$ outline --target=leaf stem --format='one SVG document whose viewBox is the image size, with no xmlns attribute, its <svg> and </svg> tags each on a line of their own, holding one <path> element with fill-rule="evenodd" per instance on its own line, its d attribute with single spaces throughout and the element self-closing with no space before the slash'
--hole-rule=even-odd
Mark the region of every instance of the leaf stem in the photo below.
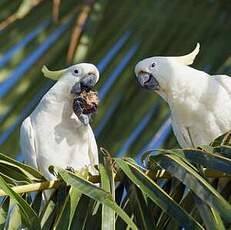
<svg viewBox="0 0 231 230">
<path fill-rule="evenodd" d="M 59 187 L 61 183 L 63 183 L 64 182 L 58 180 L 55 180 L 51 181 L 47 181 L 36 183 L 29 184 L 25 185 L 15 186 L 11 188 L 17 193 L 22 193 L 31 192 L 40 191 L 48 189 L 57 188 Z M 8 195 L 1 189 L 0 190 L 0 196 L 4 196 Z"/>
<path fill-rule="evenodd" d="M 13 190 L 17 193 L 23 193 L 40 191 L 57 188 L 62 184 L 63 184 L 63 181 L 59 180 L 54 180 L 50 181 L 46 181 L 24 185 L 16 186 L 12 187 Z M 159 179 L 167 179 L 171 178 L 171 175 L 167 172 L 163 170 L 159 170 L 153 171 L 148 170 L 144 173 L 147 175 L 152 179 L 154 180 Z M 229 177 L 231 176 L 224 173 L 213 171 L 206 169 L 205 172 L 205 176 L 207 177 L 214 178 Z M 99 183 L 100 181 L 100 177 L 98 176 L 89 176 L 89 181 L 93 183 Z M 0 197 L 2 196 L 6 196 L 9 194 L 6 194 L 1 188 L 0 191 Z M 120 181 L 121 177 L 121 175 L 117 174 L 115 178 L 115 181 Z"/>
</svg>

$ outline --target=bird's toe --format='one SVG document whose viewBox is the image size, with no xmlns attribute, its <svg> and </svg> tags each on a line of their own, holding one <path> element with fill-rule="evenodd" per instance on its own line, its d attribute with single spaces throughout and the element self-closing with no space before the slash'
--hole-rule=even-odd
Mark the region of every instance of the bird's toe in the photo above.
<svg viewBox="0 0 231 230">
<path fill-rule="evenodd" d="M 67 170 L 73 173 L 75 173 L 75 169 L 73 167 L 69 166 L 67 166 L 66 169 Z"/>
</svg>

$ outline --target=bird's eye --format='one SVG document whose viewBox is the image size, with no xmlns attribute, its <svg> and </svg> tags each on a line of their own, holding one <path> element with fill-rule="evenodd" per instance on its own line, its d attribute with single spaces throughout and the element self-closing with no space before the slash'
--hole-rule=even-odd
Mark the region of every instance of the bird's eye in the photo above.
<svg viewBox="0 0 231 230">
<path fill-rule="evenodd" d="M 74 76 L 78 76 L 80 74 L 80 70 L 78 68 L 74 68 L 72 71 L 72 73 Z"/>
<path fill-rule="evenodd" d="M 150 67 L 151 69 L 155 67 L 156 65 L 157 64 L 153 62 Z"/>
</svg>

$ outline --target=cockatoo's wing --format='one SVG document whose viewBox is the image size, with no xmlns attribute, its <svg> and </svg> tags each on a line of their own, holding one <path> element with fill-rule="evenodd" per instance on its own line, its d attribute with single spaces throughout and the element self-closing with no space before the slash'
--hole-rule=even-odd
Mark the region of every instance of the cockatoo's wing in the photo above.
<svg viewBox="0 0 231 230">
<path fill-rule="evenodd" d="M 20 133 L 20 143 L 22 154 L 23 154 L 25 159 L 25 163 L 26 163 L 33 167 L 38 169 L 37 161 L 36 156 L 35 144 L 35 140 L 30 117 L 27 117 L 23 122 L 21 126 Z"/>
<path fill-rule="evenodd" d="M 98 165 L 98 150 L 94 134 L 91 128 L 89 126 L 89 151 L 88 153 L 89 157 L 92 167 L 89 169 L 91 174 L 96 175 L 94 174 L 98 174 L 97 170 L 93 167 L 96 165 Z"/>
<path fill-rule="evenodd" d="M 187 127 L 181 124 L 177 123 L 176 119 L 175 119 L 173 114 L 171 114 L 171 121 L 173 130 L 178 142 L 182 148 L 191 147 L 195 147 L 190 133 L 190 127 Z"/>
<path fill-rule="evenodd" d="M 222 87 L 223 87 L 230 97 L 231 99 L 231 77 L 230 77 L 226 75 L 213 75 L 215 76 L 211 76 L 218 82 L 219 82 Z"/>
<path fill-rule="evenodd" d="M 35 140 L 32 126 L 30 117 L 27 117 L 23 122 L 21 126 L 20 133 L 20 142 L 22 154 L 23 154 L 25 159 L 25 163 L 37 169 L 39 169 L 38 167 L 36 154 L 35 145 Z M 42 194 L 42 200 L 40 209 L 40 213 L 42 211 L 46 203 L 53 192 L 55 190 L 51 190 L 47 191 L 44 191 Z"/>
</svg>

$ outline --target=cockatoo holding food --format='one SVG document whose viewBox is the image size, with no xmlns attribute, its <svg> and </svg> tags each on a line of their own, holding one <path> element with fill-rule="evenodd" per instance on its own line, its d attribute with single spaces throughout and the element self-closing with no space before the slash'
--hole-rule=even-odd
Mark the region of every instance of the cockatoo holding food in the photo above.
<svg viewBox="0 0 231 230">
<path fill-rule="evenodd" d="M 142 87 L 155 92 L 161 96 L 168 104 L 171 112 L 172 127 L 176 137 L 181 147 L 194 147 L 208 144 L 221 134 L 231 130 L 231 78 L 226 75 L 210 75 L 202 71 L 200 71 L 190 67 L 199 51 L 199 44 L 197 44 L 196 48 L 188 55 L 176 57 L 151 57 L 138 62 L 135 68 L 135 73 L 139 83 Z"/>
<path fill-rule="evenodd" d="M 20 135 L 21 149 L 25 157 L 26 163 L 40 170 L 49 181 L 56 178 L 49 172 L 48 167 L 52 165 L 64 168 L 72 168 L 75 170 L 80 170 L 86 167 L 88 168 L 90 173 L 96 174 L 97 172 L 93 165 L 98 165 L 98 151 L 94 135 L 89 123 L 88 117 L 84 115 L 79 119 L 73 112 L 73 101 L 74 95 L 80 93 L 82 85 L 84 87 L 92 88 L 96 84 L 99 79 L 99 73 L 97 69 L 94 65 L 86 63 L 80 63 L 72 66 L 66 69 L 58 71 L 50 71 L 44 66 L 42 71 L 46 77 L 57 81 L 55 85 L 47 92 L 30 116 L 25 119 L 21 127 Z"/>
</svg>

